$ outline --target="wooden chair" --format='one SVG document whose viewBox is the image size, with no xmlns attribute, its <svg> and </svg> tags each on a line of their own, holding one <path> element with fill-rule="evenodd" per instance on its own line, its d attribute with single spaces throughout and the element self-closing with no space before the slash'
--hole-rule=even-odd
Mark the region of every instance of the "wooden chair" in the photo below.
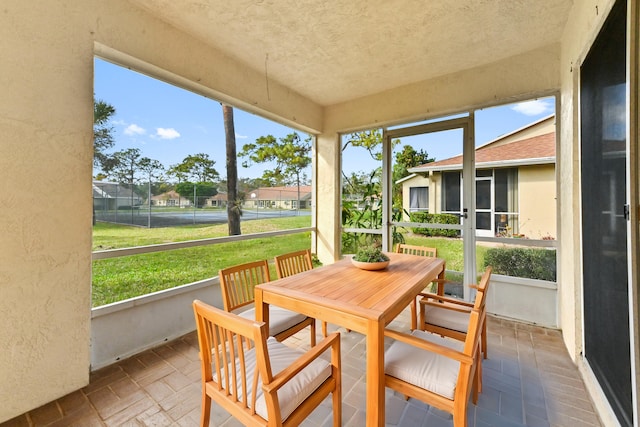
<svg viewBox="0 0 640 427">
<path fill-rule="evenodd" d="M 426 257 L 437 257 L 437 248 L 399 243 L 396 247 L 396 253 L 415 255 Z M 417 314 L 417 304 L 415 298 L 410 305 L 411 311 L 411 329 L 416 329 L 418 325 Z M 443 264 L 443 270 L 439 275 L 439 279 L 434 282 L 437 284 L 437 295 L 444 295 L 444 277 L 445 267 Z"/>
<path fill-rule="evenodd" d="M 330 394 L 332 394 L 333 412 L 333 426 L 341 426 L 341 376 L 340 337 L 338 333 L 334 333 L 306 352 L 290 348 L 268 335 L 266 323 L 244 318 L 216 308 L 197 300 L 193 304 L 196 321 L 202 377 L 202 398 L 201 427 L 209 427 L 212 399 L 246 426 L 297 426 Z M 321 356 L 330 349 L 330 362 Z"/>
<path fill-rule="evenodd" d="M 311 252 L 308 248 L 304 250 L 296 251 L 276 256 L 274 258 L 276 269 L 277 277 L 282 278 L 313 269 L 313 264 L 311 256 Z M 322 321 L 321 326 L 322 334 L 325 338 L 327 335 L 327 322 Z"/>
<path fill-rule="evenodd" d="M 420 302 L 420 306 L 419 329 L 424 330 L 452 338 L 462 341 L 466 339 L 470 313 L 475 304 L 458 299 L 433 295 L 434 294 L 423 293 Z M 492 271 L 492 267 L 488 266 L 484 272 L 478 285 L 469 285 L 469 287 L 477 290 L 482 295 L 483 299 L 480 303 L 483 308 L 485 304 Z M 481 345 L 483 355 L 485 359 L 488 357 L 487 346 L 486 318 L 482 320 Z"/>
<path fill-rule="evenodd" d="M 459 341 L 420 330 L 414 330 L 409 334 L 389 330 L 385 330 L 385 335 L 395 340 L 384 354 L 385 386 L 403 394 L 405 398 L 413 397 L 437 408 L 453 414 L 453 427 L 467 427 L 467 408 L 470 395 L 473 391 L 472 400 L 475 405 L 481 385 L 481 362 L 479 341 L 484 319 L 484 307 L 480 307 L 480 301 L 483 297 L 479 295 L 476 299 L 477 303 L 471 311 L 469 317 L 468 333 L 464 342 Z"/>
<path fill-rule="evenodd" d="M 254 289 L 256 285 L 270 281 L 270 274 L 267 260 L 262 260 L 237 265 L 219 270 L 219 275 L 224 307 L 227 312 L 234 312 L 245 318 L 255 320 L 255 302 Z M 315 346 L 316 340 L 315 319 L 270 304 L 269 319 L 269 334 L 281 341 L 309 326 L 311 335 L 310 340 L 311 346 Z"/>
</svg>

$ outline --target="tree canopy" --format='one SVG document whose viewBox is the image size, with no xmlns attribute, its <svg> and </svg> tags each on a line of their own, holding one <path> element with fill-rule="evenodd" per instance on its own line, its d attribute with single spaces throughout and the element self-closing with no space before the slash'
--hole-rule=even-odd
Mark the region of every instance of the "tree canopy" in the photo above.
<svg viewBox="0 0 640 427">
<path fill-rule="evenodd" d="M 94 166 L 99 167 L 103 172 L 108 173 L 114 165 L 113 157 L 106 152 L 110 149 L 114 146 L 113 128 L 110 124 L 110 119 L 116 112 L 115 108 L 104 101 L 94 99 Z"/>
<path fill-rule="evenodd" d="M 312 160 L 310 154 L 313 137 L 309 136 L 303 141 L 298 133 L 294 132 L 278 140 L 273 135 L 262 136 L 253 143 L 245 144 L 242 150 L 238 155 L 249 159 L 242 162 L 243 167 L 250 167 L 252 163 L 267 163 L 272 162 L 276 165 L 271 169 L 266 170 L 263 174 L 262 179 L 274 186 L 283 185 L 295 185 L 300 186 L 306 182 L 305 170 L 310 165 Z"/>
<path fill-rule="evenodd" d="M 174 176 L 180 181 L 188 179 L 197 182 L 214 182 L 219 178 L 219 174 L 214 167 L 216 162 L 205 153 L 200 153 L 193 155 L 189 155 L 182 160 L 182 162 L 171 167 L 169 173 Z"/>
</svg>

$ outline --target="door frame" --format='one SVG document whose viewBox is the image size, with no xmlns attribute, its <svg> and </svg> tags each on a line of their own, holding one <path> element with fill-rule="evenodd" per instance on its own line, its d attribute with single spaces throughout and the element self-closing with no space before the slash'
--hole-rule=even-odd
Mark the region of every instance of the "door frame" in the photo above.
<svg viewBox="0 0 640 427">
<path fill-rule="evenodd" d="M 393 244 L 392 231 L 392 226 L 416 227 L 420 226 L 424 227 L 425 223 L 399 222 L 392 222 L 392 145 L 391 141 L 396 138 L 460 129 L 463 133 L 462 210 L 461 225 L 448 225 L 444 228 L 461 230 L 463 238 L 464 276 L 464 283 L 475 283 L 477 279 L 476 260 L 475 200 L 476 196 L 475 179 L 475 141 L 474 116 L 473 112 L 469 112 L 467 116 L 451 119 L 446 119 L 425 124 L 383 130 L 383 158 L 382 189 L 383 209 L 382 213 L 383 229 L 383 250 L 390 250 Z M 469 299 L 470 293 L 465 285 L 464 290 L 464 298 Z M 429 224 L 435 228 L 443 228 L 441 224 Z"/>
</svg>

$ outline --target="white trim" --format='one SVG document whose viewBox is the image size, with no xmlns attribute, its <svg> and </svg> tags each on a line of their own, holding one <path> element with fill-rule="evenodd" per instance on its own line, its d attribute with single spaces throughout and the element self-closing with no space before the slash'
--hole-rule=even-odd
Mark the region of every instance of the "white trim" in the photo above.
<svg viewBox="0 0 640 427">
<path fill-rule="evenodd" d="M 520 159 L 508 160 L 501 160 L 476 163 L 476 169 L 485 169 L 501 167 L 526 166 L 548 164 L 555 164 L 555 157 L 543 157 L 539 158 Z M 462 169 L 462 165 L 458 163 L 450 165 L 428 167 L 417 167 L 408 169 L 408 171 L 414 173 L 414 175 L 421 172 L 440 171 L 453 171 Z"/>
</svg>

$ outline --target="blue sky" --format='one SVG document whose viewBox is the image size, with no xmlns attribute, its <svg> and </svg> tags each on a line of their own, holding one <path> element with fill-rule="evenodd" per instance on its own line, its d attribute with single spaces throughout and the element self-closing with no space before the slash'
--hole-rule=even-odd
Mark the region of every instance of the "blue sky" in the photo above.
<svg viewBox="0 0 640 427">
<path fill-rule="evenodd" d="M 116 143 L 112 151 L 130 148 L 139 148 L 143 156 L 158 160 L 166 167 L 177 164 L 189 154 L 206 153 L 216 162 L 215 168 L 225 180 L 225 139 L 222 112 L 219 102 L 96 58 L 94 88 L 95 97 L 112 105 L 116 110 L 112 123 Z M 539 100 L 476 111 L 476 144 L 480 145 L 554 112 L 553 97 Z M 234 109 L 237 150 L 241 150 L 243 145 L 270 134 L 278 138 L 283 137 L 295 130 L 239 109 Z M 422 148 L 438 160 L 456 155 L 461 153 L 461 144 L 445 142 L 422 142 L 411 139 L 411 143 L 418 148 Z M 365 170 L 371 167 L 359 156 L 344 156 L 344 168 L 347 172 Z M 255 178 L 261 176 L 267 165 L 253 165 L 248 169 L 242 167 L 240 158 L 237 171 L 240 177 Z"/>
</svg>

